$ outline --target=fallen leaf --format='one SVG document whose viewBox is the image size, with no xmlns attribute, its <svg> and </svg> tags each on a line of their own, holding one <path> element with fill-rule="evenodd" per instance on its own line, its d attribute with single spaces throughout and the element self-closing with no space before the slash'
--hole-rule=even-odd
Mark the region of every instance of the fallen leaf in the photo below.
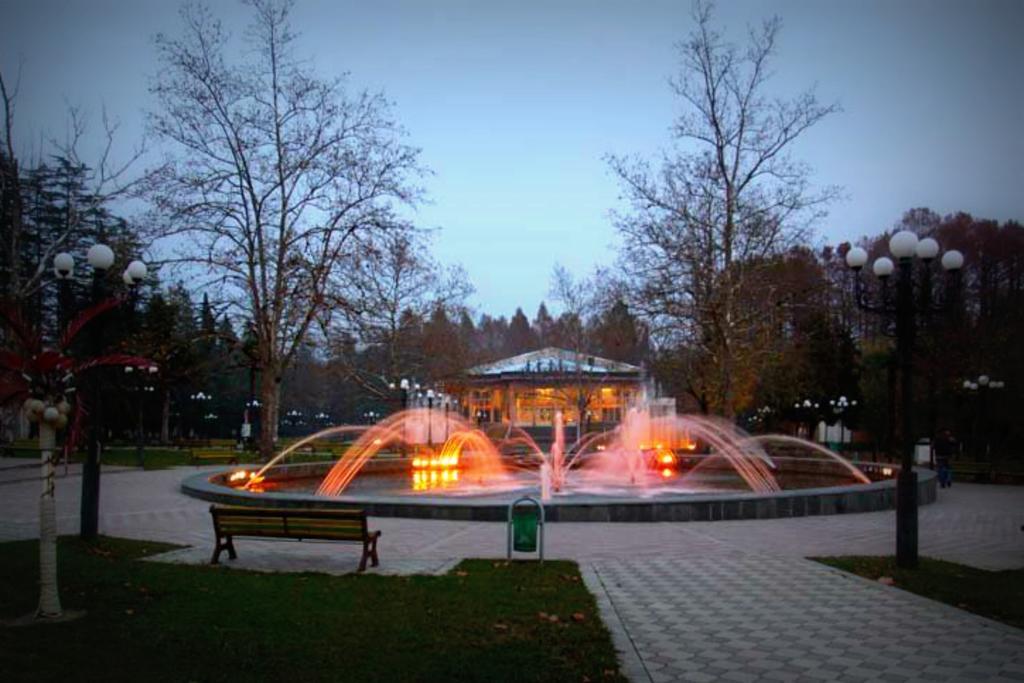
<svg viewBox="0 0 1024 683">
<path fill-rule="evenodd" d="M 538 617 L 545 620 L 548 619 L 549 615 L 545 612 L 541 611 L 543 612 L 538 612 Z"/>
<path fill-rule="evenodd" d="M 493 629 L 500 631 L 507 631 L 509 628 L 509 626 L 505 624 L 501 623 L 497 623 L 493 625 Z"/>
<path fill-rule="evenodd" d="M 884 585 L 890 586 L 894 586 L 895 582 L 893 578 L 886 576 L 882 576 L 877 579 L 878 582 Z"/>
<path fill-rule="evenodd" d="M 549 621 L 553 623 L 555 623 L 559 622 L 559 618 L 557 614 L 553 614 L 549 616 Z"/>
<path fill-rule="evenodd" d="M 468 572 L 460 570 L 455 572 L 456 575 L 460 577 L 464 577 L 468 575 Z"/>
<path fill-rule="evenodd" d="M 132 609 L 126 609 L 125 612 L 125 614 L 129 615 L 133 615 L 134 614 L 134 610 Z"/>
<path fill-rule="evenodd" d="M 581 612 L 576 612 L 572 614 L 572 619 L 577 622 L 583 622 L 585 619 L 585 614 Z"/>
</svg>

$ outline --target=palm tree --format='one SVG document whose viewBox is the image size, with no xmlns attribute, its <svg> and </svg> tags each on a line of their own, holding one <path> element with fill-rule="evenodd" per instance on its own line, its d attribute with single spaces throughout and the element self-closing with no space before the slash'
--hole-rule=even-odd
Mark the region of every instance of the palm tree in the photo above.
<svg viewBox="0 0 1024 683">
<path fill-rule="evenodd" d="M 103 366 L 153 366 L 149 359 L 123 354 L 111 354 L 88 359 L 73 358 L 67 350 L 84 327 L 98 316 L 117 307 L 122 301 L 114 297 L 84 310 L 70 322 L 54 348 L 45 348 L 41 334 L 25 321 L 16 305 L 0 303 L 0 321 L 10 332 L 8 348 L 0 349 L 0 404 L 20 403 L 30 421 L 38 423 L 43 487 L 40 502 L 40 602 L 34 617 L 38 620 L 52 620 L 63 616 L 57 582 L 57 528 L 55 506 L 55 491 L 56 431 L 71 425 L 71 430 L 65 441 L 65 451 L 72 451 L 81 431 L 85 408 L 75 391 L 77 379 L 92 369 Z"/>
</svg>

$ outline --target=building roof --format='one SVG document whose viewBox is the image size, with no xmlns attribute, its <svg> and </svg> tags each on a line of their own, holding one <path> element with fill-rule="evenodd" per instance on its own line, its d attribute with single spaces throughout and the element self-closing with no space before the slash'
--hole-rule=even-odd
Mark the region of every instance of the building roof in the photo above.
<svg viewBox="0 0 1024 683">
<path fill-rule="evenodd" d="M 584 353 L 578 354 L 572 351 L 551 347 L 480 365 L 468 369 L 465 374 L 472 377 L 494 377 L 512 374 L 519 375 L 550 374 L 574 374 L 578 372 L 593 375 L 639 375 L 643 372 L 641 367 L 626 363 L 607 359 Z"/>
</svg>

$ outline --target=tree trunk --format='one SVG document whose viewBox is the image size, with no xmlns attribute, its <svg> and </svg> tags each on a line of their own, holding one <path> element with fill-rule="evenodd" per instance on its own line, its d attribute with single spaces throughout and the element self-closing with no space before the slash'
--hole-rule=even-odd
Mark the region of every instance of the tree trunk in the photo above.
<svg viewBox="0 0 1024 683">
<path fill-rule="evenodd" d="M 40 597 L 37 618 L 54 618 L 63 615 L 59 598 L 57 570 L 57 521 L 55 507 L 55 486 L 53 457 L 55 441 L 55 431 L 52 424 L 40 419 L 39 426 L 39 445 L 41 452 L 41 459 L 43 488 L 40 500 L 40 536 L 39 541 L 40 563 Z"/>
<path fill-rule="evenodd" d="M 266 462 L 272 457 L 275 450 L 278 433 L 278 424 L 280 392 L 280 383 L 279 372 L 270 367 L 264 367 L 260 375 L 260 415 L 261 419 L 260 430 L 260 456 Z"/>
<path fill-rule="evenodd" d="M 164 387 L 162 394 L 161 424 L 160 429 L 160 440 L 162 444 L 166 444 L 170 443 L 170 392 Z"/>
</svg>

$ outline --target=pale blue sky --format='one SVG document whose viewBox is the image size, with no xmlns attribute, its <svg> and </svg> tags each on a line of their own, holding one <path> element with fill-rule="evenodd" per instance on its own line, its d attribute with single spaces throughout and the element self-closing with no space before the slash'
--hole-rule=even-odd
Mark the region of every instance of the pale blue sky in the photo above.
<svg viewBox="0 0 1024 683">
<path fill-rule="evenodd" d="M 558 261 L 580 273 L 614 260 L 615 234 L 607 213 L 618 204 L 618 188 L 601 157 L 607 153 L 651 154 L 666 143 L 677 106 L 665 84 L 677 65 L 673 44 L 689 30 L 689 1 L 627 2 L 559 0 L 513 2 L 386 0 L 371 3 L 299 1 L 293 18 L 302 46 L 325 76 L 349 70 L 354 84 L 385 90 L 434 176 L 426 182 L 430 202 L 415 215 L 421 226 L 442 228 L 435 251 L 442 261 L 463 263 L 478 291 L 473 302 L 479 310 L 508 315 L 520 304 L 531 316 L 547 293 L 552 266 Z M 928 206 L 940 212 L 962 210 L 997 219 L 1024 218 L 1024 135 L 1020 134 L 1024 99 L 1024 1 L 806 1 L 720 2 L 717 17 L 729 32 L 741 38 L 746 25 L 774 12 L 784 20 L 774 86 L 781 96 L 817 82 L 822 100 L 839 99 L 845 110 L 810 132 L 795 151 L 815 168 L 815 182 L 843 185 L 848 195 L 817 228 L 819 242 L 849 239 L 889 227 L 907 207 Z M 45 132 L 61 133 L 64 99 L 84 105 L 98 118 L 101 101 L 123 122 L 125 143 L 142 132 L 147 80 L 156 67 L 151 38 L 156 31 L 178 32 L 177 3 L 164 0 L 1 0 L 0 68 L 11 75 L 20 54 L 25 61 L 18 125 L 23 147 L 29 150 Z M 241 32 L 245 12 L 238 2 L 226 1 L 212 4 L 234 31 Z"/>
</svg>

